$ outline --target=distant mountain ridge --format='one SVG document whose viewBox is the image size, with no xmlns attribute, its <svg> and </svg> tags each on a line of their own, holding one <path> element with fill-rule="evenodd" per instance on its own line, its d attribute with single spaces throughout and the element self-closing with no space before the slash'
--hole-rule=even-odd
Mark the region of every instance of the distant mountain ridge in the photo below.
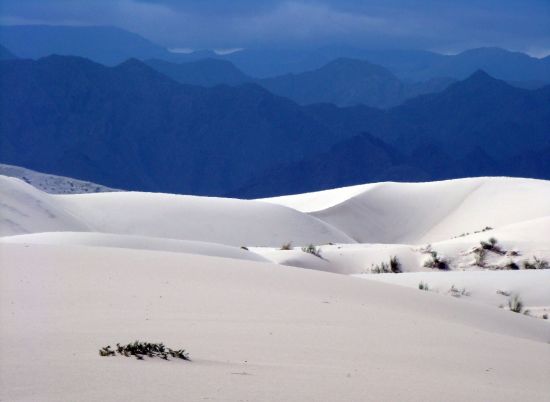
<svg viewBox="0 0 550 402">
<path fill-rule="evenodd" d="M 210 58 L 206 58 L 184 63 L 175 63 L 157 59 L 144 60 L 146 64 L 156 70 L 183 84 L 196 85 L 210 87 L 221 84 L 232 85 L 237 85 L 253 81 L 253 79 L 245 74 L 234 66 L 231 62 L 225 60 Z"/>
<path fill-rule="evenodd" d="M 0 84 L 3 89 L 0 98 L 0 162 L 104 184 L 113 188 L 209 195 L 251 194 L 253 189 L 257 196 L 306 191 L 313 183 L 316 189 L 361 180 L 425 180 L 481 175 L 519 175 L 550 179 L 548 157 L 542 151 L 550 148 L 550 86 L 535 90 L 517 89 L 480 71 L 463 81 L 454 83 L 440 93 L 422 95 L 385 111 L 365 106 L 339 108 L 330 104 L 299 105 L 253 84 L 232 86 L 221 85 L 210 88 L 180 84 L 137 60 L 129 60 L 115 67 L 107 67 L 76 57 L 53 56 L 38 60 L 0 60 Z M 269 183 L 277 183 L 278 188 L 269 188 Z M 371 133 L 356 138 L 362 131 Z"/>
<path fill-rule="evenodd" d="M 222 84 L 237 85 L 247 82 L 255 83 L 277 95 L 287 97 L 302 105 L 322 102 L 333 103 L 339 106 L 348 106 L 358 104 L 363 104 L 374 107 L 385 108 L 398 105 L 407 99 L 426 93 L 441 91 L 455 80 L 447 78 L 438 78 L 423 82 L 408 84 L 402 82 L 385 68 L 365 61 L 350 59 L 337 59 L 316 70 L 298 74 L 289 74 L 277 77 L 262 79 L 254 79 L 244 74 L 229 61 L 209 58 L 185 63 L 176 63 L 159 60 L 146 60 L 145 63 L 156 70 L 183 84 L 199 85 L 209 87 Z"/>
<path fill-rule="evenodd" d="M 10 50 L 5 47 L 1 45 L 0 46 L 0 60 L 14 59 L 18 57 L 17 56 L 13 54 Z"/>
<path fill-rule="evenodd" d="M 350 106 L 358 104 L 362 104 L 373 107 L 386 108 L 398 105 L 407 99 L 429 92 L 438 92 L 446 88 L 454 80 L 446 78 L 435 79 L 425 83 L 406 84 L 400 81 L 397 77 L 384 67 L 361 60 L 344 58 L 339 58 L 316 70 L 297 74 L 290 74 L 256 81 L 267 89 L 276 94 L 290 98 L 300 104 L 325 103 L 332 103 L 339 106 Z"/>
<path fill-rule="evenodd" d="M 134 59 L 111 68 L 77 57 L 52 56 L 37 60 L 0 61 L 0 83 L 3 89 L 0 99 L 0 161 L 33 169 L 104 184 L 109 187 L 209 195 L 222 194 L 245 183 L 252 176 L 251 165 L 259 172 L 278 163 L 301 160 L 306 154 L 324 151 L 336 140 L 334 133 L 312 118 L 293 102 L 273 95 L 259 86 L 248 84 L 237 87 L 219 86 L 212 88 L 181 85 Z"/>
<path fill-rule="evenodd" d="M 550 83 L 550 57 L 539 59 L 520 53 L 492 47 L 472 49 L 453 55 L 445 55 L 423 50 L 382 50 L 364 49 L 342 45 L 321 47 L 317 49 L 251 48 L 228 54 L 218 54 L 211 50 L 200 50 L 189 53 L 174 53 L 138 35 L 119 28 L 100 26 L 67 26 L 33 25 L 0 26 L 0 42 L 18 56 L 25 58 L 39 58 L 54 54 L 82 56 L 107 65 L 115 65 L 129 58 L 148 59 L 158 59 L 175 62 L 189 62 L 207 58 L 230 61 L 246 75 L 258 78 L 274 77 L 291 73 L 297 74 L 318 69 L 337 58 L 351 58 L 365 61 L 385 67 L 400 79 L 406 82 L 422 82 L 439 77 L 447 77 L 461 80 L 472 74 L 478 69 L 482 69 L 494 77 L 511 82 L 533 82 Z"/>
<path fill-rule="evenodd" d="M 16 25 L 12 26 L 0 25 L 0 42 L 20 57 L 35 59 L 48 56 L 53 54 L 84 57 L 106 65 L 114 65 L 120 63 L 129 58 L 164 58 L 172 56 L 168 50 L 138 35 L 119 28 L 108 26 L 63 26 L 41 25 Z"/>
</svg>

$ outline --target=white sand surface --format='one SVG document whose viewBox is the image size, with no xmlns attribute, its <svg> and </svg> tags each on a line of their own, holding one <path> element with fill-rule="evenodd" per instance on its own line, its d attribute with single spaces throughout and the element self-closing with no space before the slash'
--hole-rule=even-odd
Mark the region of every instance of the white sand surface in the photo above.
<svg viewBox="0 0 550 402">
<path fill-rule="evenodd" d="M 96 247 L 8 244 L 0 244 L 2 267 L 0 272 L 1 400 L 10 401 L 203 401 L 370 401 L 393 400 L 424 401 L 546 401 L 550 392 L 550 326 L 544 321 L 429 292 L 326 273 L 247 261 L 173 253 Z M 100 346 L 133 340 L 163 341 L 170 346 L 185 347 L 191 354 L 192 362 L 149 360 L 141 361 L 123 357 L 99 357 Z"/>
<path fill-rule="evenodd" d="M 550 270 L 529 270 L 525 271 L 469 271 L 447 272 L 420 272 L 396 274 L 381 274 L 377 275 L 367 274 L 354 275 L 360 278 L 405 286 L 417 290 L 420 283 L 427 284 L 430 291 L 443 295 L 457 297 L 463 300 L 508 309 L 508 302 L 511 297 L 518 296 L 524 305 L 524 309 L 532 316 L 540 318 L 546 313 L 549 317 L 547 322 L 550 328 Z M 452 286 L 457 291 L 451 291 Z"/>
<path fill-rule="evenodd" d="M 31 233 L 61 231 L 85 231 L 180 239 L 218 243 L 235 246 L 261 245 L 279 245 L 290 239 L 304 244 L 310 242 L 355 242 L 348 235 L 315 218 L 287 207 L 255 201 L 154 193 L 120 192 L 73 195 L 52 195 L 44 193 L 17 179 L 0 176 L 0 235 L 4 236 Z"/>
<path fill-rule="evenodd" d="M 445 240 L 464 233 L 480 230 L 488 226 L 495 228 L 541 217 L 550 216 L 550 181 L 518 178 L 483 177 L 423 183 L 381 183 L 349 187 L 312 193 L 266 199 L 262 201 L 291 207 L 310 214 L 340 229 L 359 243 L 393 243 L 416 244 Z"/>
<path fill-rule="evenodd" d="M 535 257 L 550 260 L 550 182 L 530 179 L 482 178 L 415 184 L 380 183 L 256 201 L 132 192 L 73 195 L 49 195 L 18 179 L 0 176 L 0 285 L 0 401 L 295 401 L 549 401 L 550 385 L 550 320 L 537 319 L 550 311 L 550 270 L 501 270 L 504 265 L 514 261 L 520 268 Z M 137 339 L 189 350 L 193 362 L 98 356 L 100 347 L 131 342 Z M 476 265 L 473 249 L 494 236 L 503 253 L 488 252 L 483 266 Z M 449 263 L 450 270 L 444 272 L 424 267 L 427 244 Z M 371 274 L 372 266 L 398 256 L 404 274 Z M 496 291 L 519 295 L 532 316 L 506 311 L 507 297 Z M 300 247 L 312 243 L 319 249 L 320 257 L 303 252 Z M 453 285 L 467 294 L 452 298 L 449 290 Z M 293 241 L 293 250 L 280 250 L 281 244 Z M 429 283 L 430 291 L 417 290 L 420 282 Z M 488 225 L 494 229 L 475 234 Z"/>
<path fill-rule="evenodd" d="M 98 247 L 110 247 L 143 250 L 154 250 L 213 256 L 265 262 L 269 260 L 253 252 L 236 247 L 213 243 L 142 236 L 86 232 L 47 232 L 24 235 L 20 235 L 0 237 L 0 243 L 33 244 L 76 245 Z"/>
</svg>

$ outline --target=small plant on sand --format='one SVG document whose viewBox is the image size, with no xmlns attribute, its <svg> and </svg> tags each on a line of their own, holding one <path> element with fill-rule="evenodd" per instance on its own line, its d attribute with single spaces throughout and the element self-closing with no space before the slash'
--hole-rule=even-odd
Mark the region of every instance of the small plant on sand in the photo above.
<svg viewBox="0 0 550 402">
<path fill-rule="evenodd" d="M 391 272 L 396 273 L 402 273 L 401 264 L 397 256 L 393 256 L 391 257 L 390 258 L 390 266 Z"/>
<path fill-rule="evenodd" d="M 509 260 L 503 267 L 504 269 L 511 270 L 519 270 L 519 267 L 517 263 L 516 264 L 513 260 Z"/>
<path fill-rule="evenodd" d="M 485 251 L 487 250 L 482 247 L 475 247 L 473 251 L 474 256 L 475 260 L 475 265 L 481 267 L 485 267 L 486 263 L 485 264 L 485 259 L 487 252 Z"/>
<path fill-rule="evenodd" d="M 379 263 L 381 264 L 372 265 L 371 268 L 371 273 L 379 274 L 384 273 L 390 273 L 391 271 L 389 264 L 388 264 L 384 262 Z"/>
<path fill-rule="evenodd" d="M 459 298 L 463 296 L 470 296 L 470 292 L 467 291 L 466 288 L 462 288 L 460 289 L 455 287 L 454 285 L 454 283 L 448 291 L 449 294 L 454 297 Z"/>
<path fill-rule="evenodd" d="M 165 347 L 163 343 L 154 343 L 135 341 L 136 342 L 125 345 L 116 344 L 116 351 L 111 349 L 111 345 L 101 348 L 99 351 L 100 356 L 115 356 L 117 353 L 122 356 L 128 357 L 133 356 L 142 361 L 146 356 L 150 358 L 158 357 L 165 360 L 169 360 L 169 356 L 176 359 L 190 360 L 188 353 L 183 349 L 178 350 Z"/>
<path fill-rule="evenodd" d="M 308 253 L 320 258 L 322 258 L 320 248 L 312 244 L 307 245 L 309 246 L 303 247 L 302 246 L 302 251 L 306 253 Z"/>
<path fill-rule="evenodd" d="M 445 259 L 439 256 L 437 252 L 432 250 L 429 254 L 430 256 L 431 257 L 424 262 L 424 267 L 430 268 L 434 268 L 442 270 L 448 270 L 449 268 L 448 264 Z"/>
<path fill-rule="evenodd" d="M 539 259 L 535 256 L 533 257 L 534 261 L 532 262 L 528 260 L 524 261 L 523 264 L 524 269 L 549 269 L 550 267 L 549 262 L 543 259 Z"/>
<path fill-rule="evenodd" d="M 517 293 L 509 298 L 508 303 L 509 310 L 516 313 L 521 313 L 523 310 L 523 303 L 521 299 Z"/>
<path fill-rule="evenodd" d="M 281 246 L 280 250 L 292 250 L 292 242 L 289 242 L 285 243 Z"/>
<path fill-rule="evenodd" d="M 425 291 L 429 291 L 430 289 L 428 284 L 421 281 L 418 285 L 418 289 L 421 290 Z"/>
<path fill-rule="evenodd" d="M 383 262 L 379 264 L 371 266 L 371 273 L 377 273 L 375 274 L 386 273 L 400 273 L 402 272 L 401 268 L 401 264 L 396 256 L 391 256 L 390 259 L 389 263 Z"/>
<path fill-rule="evenodd" d="M 489 241 L 482 241 L 480 242 L 480 246 L 484 249 L 488 251 L 491 251 L 499 254 L 503 254 L 505 253 L 497 243 L 498 243 L 497 239 L 493 237 L 492 237 L 487 240 Z"/>
</svg>

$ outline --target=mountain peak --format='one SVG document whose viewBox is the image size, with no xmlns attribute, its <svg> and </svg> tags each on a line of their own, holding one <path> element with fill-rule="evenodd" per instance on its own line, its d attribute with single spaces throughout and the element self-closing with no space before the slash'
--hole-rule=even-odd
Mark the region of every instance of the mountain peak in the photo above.
<svg viewBox="0 0 550 402">
<path fill-rule="evenodd" d="M 509 85 L 505 82 L 494 77 L 490 75 L 485 71 L 481 69 L 478 69 L 472 74 L 464 80 L 456 83 L 464 87 L 473 87 L 475 88 L 491 86 L 504 86 L 508 87 Z"/>
<path fill-rule="evenodd" d="M 479 80 L 495 80 L 496 82 L 496 79 L 490 76 L 485 70 L 482 69 L 478 69 L 472 73 L 468 79 Z"/>
<path fill-rule="evenodd" d="M 135 58 L 130 58 L 115 66 L 114 69 L 120 71 L 131 73 L 142 73 L 154 75 L 162 75 L 142 61 Z"/>
</svg>

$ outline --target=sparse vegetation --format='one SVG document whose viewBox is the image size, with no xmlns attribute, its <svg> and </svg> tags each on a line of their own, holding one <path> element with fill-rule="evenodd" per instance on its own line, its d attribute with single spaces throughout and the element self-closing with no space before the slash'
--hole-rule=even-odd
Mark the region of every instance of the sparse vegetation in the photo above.
<svg viewBox="0 0 550 402">
<path fill-rule="evenodd" d="M 393 255 L 390 259 L 389 263 L 383 262 L 379 263 L 381 264 L 372 265 L 370 271 L 372 273 L 380 274 L 381 273 L 400 273 L 402 272 L 401 268 L 401 264 L 397 257 Z"/>
<path fill-rule="evenodd" d="M 524 261 L 523 264 L 524 269 L 549 269 L 550 267 L 549 262 L 543 259 L 538 259 L 535 255 L 533 258 L 533 262 L 532 262 L 528 260 Z"/>
<path fill-rule="evenodd" d="M 512 260 L 511 260 L 503 266 L 505 267 L 503 268 L 510 270 L 519 270 L 519 267 L 517 263 L 516 263 Z"/>
<path fill-rule="evenodd" d="M 475 231 L 472 233 L 475 234 L 480 233 L 488 231 L 493 230 L 493 228 L 488 226 L 487 226 L 481 230 Z M 458 238 L 467 236 L 471 234 L 473 234 L 469 232 L 466 232 L 452 238 Z"/>
<path fill-rule="evenodd" d="M 549 315 L 546 313 L 542 315 L 542 318 L 546 320 L 549 318 Z"/>
<path fill-rule="evenodd" d="M 518 294 L 514 294 L 516 295 L 511 296 L 508 301 L 508 306 L 511 312 L 520 313 L 523 311 L 523 303 L 521 299 Z"/>
<path fill-rule="evenodd" d="M 492 237 L 487 241 L 481 241 L 480 244 L 481 248 L 485 250 L 493 252 L 501 255 L 505 254 L 505 250 L 504 252 L 501 247 L 497 244 L 498 242 L 496 238 Z"/>
<path fill-rule="evenodd" d="M 501 290 L 497 290 L 496 293 L 500 295 L 506 296 L 507 297 L 511 295 L 511 293 L 507 291 Z"/>
<path fill-rule="evenodd" d="M 390 273 L 391 271 L 390 265 L 385 262 L 381 262 L 380 264 L 372 265 L 371 268 L 371 273 L 379 274 L 384 273 Z"/>
<path fill-rule="evenodd" d="M 420 290 L 429 291 L 430 289 L 428 284 L 421 281 L 418 285 L 418 289 Z"/>
<path fill-rule="evenodd" d="M 442 270 L 448 270 L 449 266 L 447 262 L 444 258 L 440 257 L 437 252 L 433 250 L 429 252 L 430 256 L 430 258 L 424 262 L 424 267 L 430 268 L 434 268 Z"/>
<path fill-rule="evenodd" d="M 292 242 L 286 242 L 288 243 L 284 243 L 281 247 L 280 250 L 291 250 L 293 249 L 292 244 Z"/>
<path fill-rule="evenodd" d="M 249 250 L 246 246 L 241 246 L 240 248 L 246 251 L 250 251 Z"/>
<path fill-rule="evenodd" d="M 390 257 L 390 266 L 391 272 L 396 273 L 402 273 L 401 264 L 397 256 L 392 256 L 394 257 Z"/>
<path fill-rule="evenodd" d="M 475 261 L 475 265 L 481 267 L 485 267 L 486 265 L 485 261 L 486 253 L 487 253 L 485 248 L 481 247 L 477 247 L 473 250 Z"/>
<path fill-rule="evenodd" d="M 454 284 L 453 284 L 447 293 L 449 293 L 451 296 L 459 298 L 463 296 L 470 296 L 470 292 L 467 291 L 466 288 L 462 288 L 460 289 L 455 287 Z"/>
<path fill-rule="evenodd" d="M 317 257 L 322 258 L 321 251 L 320 247 L 316 247 L 315 245 L 311 244 L 307 245 L 309 246 L 303 247 L 302 246 L 302 251 L 313 255 Z"/>
<path fill-rule="evenodd" d="M 175 350 L 164 346 L 163 343 L 154 343 L 135 341 L 136 342 L 125 345 L 116 344 L 116 350 L 111 349 L 111 345 L 101 348 L 99 351 L 100 356 L 114 356 L 118 353 L 119 355 L 127 357 L 134 356 L 139 360 L 143 360 L 145 356 L 151 358 L 158 357 L 165 360 L 169 360 L 169 356 L 176 359 L 190 360 L 188 353 L 183 349 Z"/>
</svg>

